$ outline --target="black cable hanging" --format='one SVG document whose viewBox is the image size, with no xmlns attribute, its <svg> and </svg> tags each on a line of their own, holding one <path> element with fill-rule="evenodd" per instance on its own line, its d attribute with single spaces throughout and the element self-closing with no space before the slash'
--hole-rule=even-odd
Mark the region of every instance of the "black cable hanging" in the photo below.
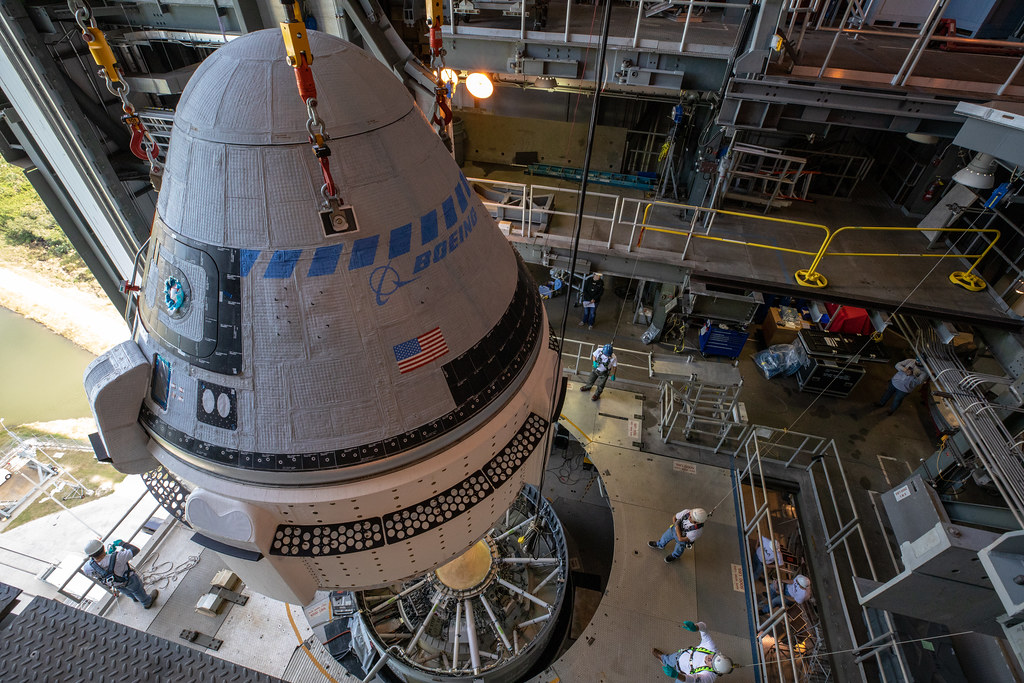
<svg viewBox="0 0 1024 683">
<path fill-rule="evenodd" d="M 612 0 L 605 0 L 604 13 L 602 21 L 601 36 L 597 65 L 595 73 L 595 91 L 588 131 L 579 197 L 573 233 L 569 272 L 569 291 L 566 296 L 563 318 L 559 332 L 559 338 L 564 342 L 569 312 L 569 307 L 572 296 L 572 284 L 575 280 L 576 268 L 582 224 L 583 213 L 587 190 L 589 172 L 599 109 L 609 32 Z M 548 464 L 546 456 L 538 486 L 537 510 L 540 510 L 540 500 L 543 494 L 543 486 Z M 562 356 L 563 344 L 559 343 L 557 355 L 557 368 L 561 380 Z M 552 391 L 557 392 L 562 383 L 558 381 Z M 558 427 L 558 415 L 552 416 L 556 422 L 555 431 Z"/>
<path fill-rule="evenodd" d="M 573 233 L 571 256 L 570 258 L 569 291 L 565 302 L 563 318 L 559 337 L 564 340 L 569 313 L 569 304 L 572 297 L 572 285 L 575 279 L 585 200 L 586 200 L 590 166 L 602 91 L 611 12 L 611 0 L 605 0 L 605 5 L 601 31 L 601 38 L 595 75 L 595 91 L 588 131 L 580 190 Z M 559 353 L 559 368 L 561 365 L 561 347 Z"/>
</svg>

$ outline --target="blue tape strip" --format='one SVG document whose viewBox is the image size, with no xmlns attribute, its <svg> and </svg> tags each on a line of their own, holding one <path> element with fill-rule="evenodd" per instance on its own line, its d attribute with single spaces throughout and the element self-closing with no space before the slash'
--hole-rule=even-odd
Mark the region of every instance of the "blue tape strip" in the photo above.
<svg viewBox="0 0 1024 683">
<path fill-rule="evenodd" d="M 242 278 L 247 276 L 261 253 L 260 250 L 252 250 L 242 249 L 240 252 L 240 274 Z"/>
<path fill-rule="evenodd" d="M 343 249 L 343 245 L 334 245 L 317 248 L 315 252 L 307 274 L 308 278 L 333 274 L 336 270 Z"/>
<path fill-rule="evenodd" d="M 348 269 L 353 270 L 373 264 L 375 259 L 379 240 L 379 235 L 374 235 L 358 240 L 353 244 Z"/>
<path fill-rule="evenodd" d="M 286 279 L 291 277 L 303 250 L 280 250 L 274 252 L 264 274 L 264 278 L 277 279 Z"/>
<path fill-rule="evenodd" d="M 460 183 L 455 186 L 455 193 L 460 209 L 460 211 L 464 213 L 467 209 L 468 205 L 468 199 L 465 192 L 462 187 Z"/>
<path fill-rule="evenodd" d="M 424 214 L 421 218 L 420 222 L 421 232 L 421 244 L 424 245 L 428 244 L 437 238 L 438 234 L 438 227 L 436 211 L 432 209 L 428 214 Z"/>
<path fill-rule="evenodd" d="M 446 228 L 450 230 L 457 222 L 457 215 L 455 211 L 454 202 L 451 196 L 450 196 L 444 200 L 442 204 L 442 208 L 445 220 Z"/>
<path fill-rule="evenodd" d="M 389 258 L 393 259 L 409 252 L 411 249 L 412 226 L 411 223 L 392 230 L 390 234 L 389 243 Z"/>
</svg>

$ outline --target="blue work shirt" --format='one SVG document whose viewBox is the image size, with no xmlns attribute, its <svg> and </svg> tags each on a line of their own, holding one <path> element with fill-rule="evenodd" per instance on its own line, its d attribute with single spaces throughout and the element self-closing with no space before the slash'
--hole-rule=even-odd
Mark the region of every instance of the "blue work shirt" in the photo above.
<svg viewBox="0 0 1024 683">
<path fill-rule="evenodd" d="M 922 369 L 917 366 L 915 359 L 907 359 L 896 364 L 897 371 L 891 380 L 892 385 L 898 390 L 908 394 L 921 384 L 925 378 Z M 906 373 L 907 368 L 911 369 L 911 374 Z"/>
</svg>

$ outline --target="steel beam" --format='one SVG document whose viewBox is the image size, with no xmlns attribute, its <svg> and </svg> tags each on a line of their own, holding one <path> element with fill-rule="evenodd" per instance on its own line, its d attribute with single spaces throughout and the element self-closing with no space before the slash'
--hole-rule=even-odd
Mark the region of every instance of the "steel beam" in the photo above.
<svg viewBox="0 0 1024 683">
<path fill-rule="evenodd" d="M 783 119 L 811 123 L 911 132 L 927 127 L 928 132 L 953 137 L 963 122 L 963 117 L 955 111 L 959 100 L 923 96 L 897 92 L 881 92 L 819 83 L 811 84 L 775 78 L 758 80 L 736 78 L 729 83 L 719 117 L 719 124 L 733 128 L 776 129 Z"/>
</svg>

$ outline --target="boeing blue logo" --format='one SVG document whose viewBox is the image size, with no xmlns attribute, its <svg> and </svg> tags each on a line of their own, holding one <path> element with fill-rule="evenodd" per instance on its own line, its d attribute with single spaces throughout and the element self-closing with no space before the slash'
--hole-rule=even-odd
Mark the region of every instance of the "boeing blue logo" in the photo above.
<svg viewBox="0 0 1024 683">
<path fill-rule="evenodd" d="M 407 285 L 419 278 L 413 278 L 409 280 L 401 280 L 398 272 L 389 264 L 376 267 L 371 273 L 369 278 L 371 290 L 375 293 L 378 307 L 386 304 L 391 294 L 395 293 L 400 287 Z"/>
<path fill-rule="evenodd" d="M 417 275 L 455 251 L 472 233 L 478 221 L 477 207 L 470 207 L 471 190 L 465 177 L 461 173 L 452 193 L 442 201 L 440 206 L 422 215 L 415 223 L 411 222 L 391 230 L 387 235 L 387 252 L 381 249 L 381 235 L 372 235 L 353 241 L 349 255 L 347 271 L 369 268 L 368 283 L 375 295 L 378 306 L 384 306 L 398 289 L 415 281 Z M 263 274 L 263 278 L 291 278 L 301 258 L 302 250 L 279 250 L 273 252 Z M 338 244 L 317 248 L 306 276 L 315 277 L 334 274 L 341 260 L 343 245 Z M 240 257 L 240 275 L 246 278 L 260 256 L 260 250 L 242 250 Z M 405 278 L 394 264 L 396 259 L 415 253 L 411 272 Z M 374 267 L 384 252 L 387 263 Z M 440 226 L 441 219 L 444 223 L 444 233 Z"/>
</svg>

